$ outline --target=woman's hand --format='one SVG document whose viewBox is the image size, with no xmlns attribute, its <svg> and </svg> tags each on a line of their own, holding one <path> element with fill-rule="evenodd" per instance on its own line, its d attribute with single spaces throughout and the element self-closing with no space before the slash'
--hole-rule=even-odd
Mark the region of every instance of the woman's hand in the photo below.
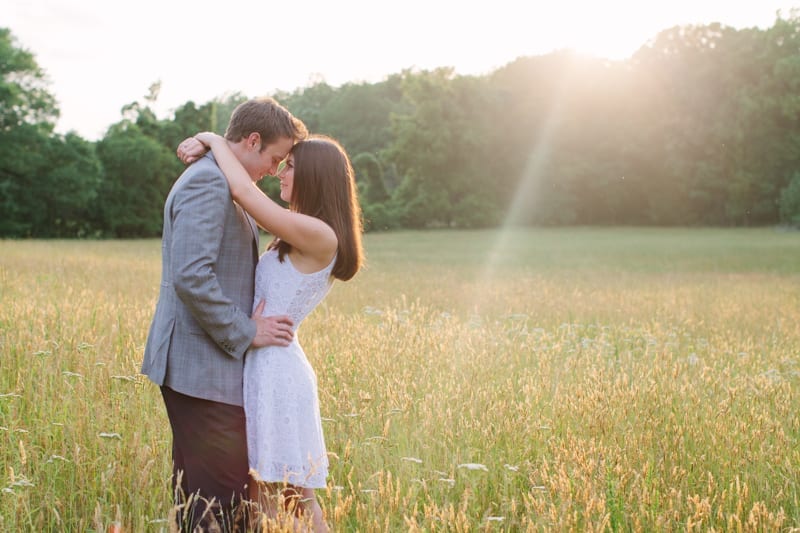
<svg viewBox="0 0 800 533">
<path fill-rule="evenodd" d="M 180 143 L 176 151 L 177 157 L 186 165 L 192 163 L 202 157 L 208 150 L 208 146 L 204 144 L 197 138 L 193 137 L 189 137 Z"/>
</svg>

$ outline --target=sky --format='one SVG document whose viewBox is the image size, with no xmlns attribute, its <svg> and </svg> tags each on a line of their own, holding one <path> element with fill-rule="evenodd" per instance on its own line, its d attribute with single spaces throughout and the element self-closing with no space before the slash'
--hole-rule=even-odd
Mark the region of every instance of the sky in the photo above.
<svg viewBox="0 0 800 533">
<path fill-rule="evenodd" d="M 489 2 L 468 0 L 296 0 L 271 1 L 145 0 L 122 2 L 111 0 L 0 0 L 0 27 L 10 28 L 18 46 L 31 51 L 48 76 L 48 89 L 56 97 L 61 113 L 56 132 L 75 131 L 87 140 L 101 139 L 110 125 L 120 120 L 122 106 L 143 100 L 153 82 L 161 81 L 161 91 L 154 107 L 158 117 L 167 118 L 174 109 L 191 100 L 199 105 L 237 91 L 251 97 L 302 88 L 322 80 L 336 87 L 348 82 L 376 82 L 407 69 L 453 67 L 458 74 L 486 74 L 522 56 L 540 55 L 566 48 L 609 59 L 626 59 L 660 31 L 677 25 L 719 23 L 737 28 L 773 26 L 779 9 L 785 18 L 797 3 L 768 0 L 546 0 L 493 0 Z"/>
</svg>

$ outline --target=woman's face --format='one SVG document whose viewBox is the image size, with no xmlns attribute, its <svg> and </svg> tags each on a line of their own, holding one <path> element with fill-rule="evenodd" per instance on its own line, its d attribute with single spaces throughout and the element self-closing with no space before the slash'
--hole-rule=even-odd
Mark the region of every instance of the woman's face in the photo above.
<svg viewBox="0 0 800 533">
<path fill-rule="evenodd" d="M 294 156 L 291 152 L 286 159 L 285 164 L 278 174 L 278 178 L 280 181 L 280 197 L 285 202 L 290 203 L 292 195 L 294 172 Z"/>
</svg>

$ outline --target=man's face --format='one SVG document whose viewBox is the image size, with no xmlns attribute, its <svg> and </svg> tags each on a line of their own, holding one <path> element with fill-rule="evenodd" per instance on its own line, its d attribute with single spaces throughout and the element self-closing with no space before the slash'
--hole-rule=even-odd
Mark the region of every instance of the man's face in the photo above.
<svg viewBox="0 0 800 533">
<path fill-rule="evenodd" d="M 274 142 L 265 146 L 260 152 L 256 149 L 249 153 L 249 158 L 248 171 L 253 181 L 257 182 L 266 175 L 276 175 L 279 163 L 285 159 L 292 147 L 294 143 L 293 139 L 285 137 L 278 139 Z"/>
</svg>

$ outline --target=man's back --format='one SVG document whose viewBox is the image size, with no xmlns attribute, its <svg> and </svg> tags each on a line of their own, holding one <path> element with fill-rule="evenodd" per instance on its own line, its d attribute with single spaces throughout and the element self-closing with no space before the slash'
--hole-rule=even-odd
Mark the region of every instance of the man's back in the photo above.
<svg viewBox="0 0 800 533">
<path fill-rule="evenodd" d="M 153 381 L 186 395 L 236 405 L 242 405 L 242 382 L 243 356 L 255 334 L 255 326 L 249 318 L 253 300 L 254 269 L 258 256 L 258 233 L 249 216 L 231 200 L 227 182 L 211 156 L 207 155 L 188 168 L 173 186 L 165 205 L 162 244 L 162 276 L 158 303 L 147 341 L 142 371 Z"/>
</svg>

